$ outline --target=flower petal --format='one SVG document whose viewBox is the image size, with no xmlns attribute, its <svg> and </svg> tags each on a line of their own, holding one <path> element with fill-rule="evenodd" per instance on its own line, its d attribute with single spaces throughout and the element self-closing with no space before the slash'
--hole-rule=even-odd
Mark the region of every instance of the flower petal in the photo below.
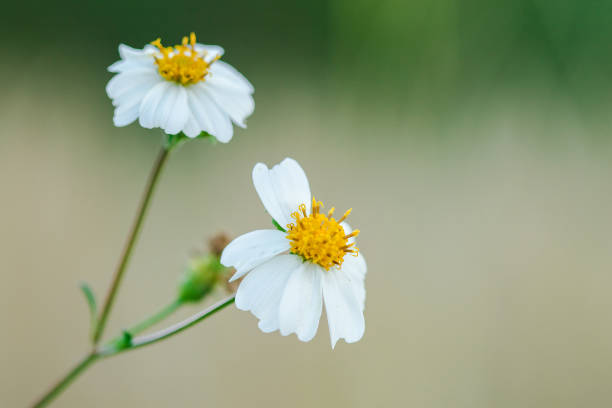
<svg viewBox="0 0 612 408">
<path fill-rule="evenodd" d="M 224 112 L 228 114 L 233 121 L 235 123 L 239 126 L 245 128 L 246 126 L 244 122 L 248 116 L 249 116 L 253 113 L 255 104 L 253 98 L 250 94 L 234 91 L 230 89 L 225 89 L 219 85 L 208 83 L 210 84 L 205 84 L 210 96 Z"/>
<path fill-rule="evenodd" d="M 145 96 L 140 106 L 139 115 L 139 122 L 141 126 L 150 129 L 158 125 L 158 117 L 156 114 L 159 106 L 164 96 L 164 94 L 171 85 L 168 81 L 163 81 L 154 86 Z"/>
<path fill-rule="evenodd" d="M 209 63 L 214 60 L 217 56 L 221 56 L 224 54 L 224 50 L 221 46 L 213 45 L 205 45 L 207 44 L 195 43 L 195 49 L 197 53 L 206 55 L 204 58 L 207 63 Z"/>
<path fill-rule="evenodd" d="M 217 105 L 209 95 L 203 84 L 196 84 L 191 86 L 188 92 L 189 106 L 194 117 L 203 131 L 205 131 L 212 135 L 218 140 L 223 143 L 229 142 L 233 135 L 233 128 L 230 119 Z"/>
<path fill-rule="evenodd" d="M 149 44 L 142 49 L 136 49 L 120 43 L 119 48 L 120 60 L 108 67 L 108 71 L 113 72 L 124 72 L 132 69 L 148 67 L 154 67 L 153 48 Z"/>
<path fill-rule="evenodd" d="M 178 97 L 178 85 L 169 82 L 169 86 L 165 90 L 155 111 L 154 126 L 157 127 L 164 128 L 171 115 L 174 106 Z"/>
<path fill-rule="evenodd" d="M 227 245 L 222 254 L 221 259 L 221 263 L 228 267 L 233 266 L 236 270 L 236 272 L 229 281 L 231 282 L 243 276 L 252 269 L 260 265 L 275 256 L 290 249 L 290 244 L 283 232 L 276 230 L 256 230 L 240 236 L 235 239 Z"/>
<path fill-rule="evenodd" d="M 226 89 L 233 89 L 239 92 L 245 92 L 250 94 L 254 92 L 254 87 L 242 74 L 229 64 L 222 61 L 216 61 L 211 65 L 209 70 L 210 74 L 206 80 L 221 86 Z"/>
<path fill-rule="evenodd" d="M 310 341 L 316 333 L 318 327 L 322 309 L 322 290 L 321 281 L 324 270 L 317 265 L 308 262 L 302 263 L 302 267 L 294 271 L 289 279 L 280 303 L 280 331 L 282 335 L 288 335 L 295 332 L 301 341 Z"/>
<path fill-rule="evenodd" d="M 124 110 L 129 110 L 135 106 L 139 106 L 146 95 L 156 84 L 161 81 L 157 78 L 152 78 L 145 81 L 141 81 L 128 88 L 126 88 L 117 96 L 113 98 L 112 103 L 117 109 Z"/>
<path fill-rule="evenodd" d="M 137 104 L 125 109 L 121 109 L 122 107 L 116 108 L 113 117 L 113 122 L 115 126 L 120 127 L 126 126 L 132 123 L 138 118 L 140 105 Z"/>
<path fill-rule="evenodd" d="M 152 71 L 152 69 L 138 69 L 132 71 L 120 73 L 110 79 L 106 87 L 107 96 L 114 100 L 130 94 L 132 90 L 139 87 L 144 84 L 153 85 L 158 82 L 159 82 L 160 78 L 158 74 Z"/>
<path fill-rule="evenodd" d="M 293 271 L 301 267 L 302 261 L 298 256 L 292 255 L 279 255 L 264 263 L 251 271 L 240 284 L 236 296 L 236 305 L 239 309 L 252 312 L 260 321 L 258 326 L 262 331 L 267 332 L 276 331 L 279 327 L 279 308 L 282 296 L 287 282 Z"/>
<path fill-rule="evenodd" d="M 185 126 L 183 131 L 187 137 L 191 138 L 195 138 L 197 136 L 201 133 L 201 130 L 197 122 L 193 116 L 193 114 L 190 114 L 190 116 Z"/>
<path fill-rule="evenodd" d="M 169 114 L 164 123 L 160 126 L 166 133 L 171 135 L 176 134 L 182 130 L 189 119 L 190 115 L 190 112 L 187 101 L 187 94 L 184 87 L 179 85 L 174 85 L 175 92 L 176 96 L 172 105 L 169 109 Z"/>
<path fill-rule="evenodd" d="M 363 336 L 365 328 L 365 323 L 361 305 L 355 294 L 353 286 L 359 282 L 342 270 L 333 270 L 333 269 L 323 274 L 323 295 L 325 303 L 332 347 L 333 349 L 339 338 L 344 338 L 347 343 L 357 342 Z"/>
<path fill-rule="evenodd" d="M 364 281 L 367 270 L 367 266 L 363 256 L 360 252 L 357 256 L 353 256 L 353 254 L 346 254 L 341 268 L 343 272 L 348 275 L 352 282 L 352 287 L 356 298 L 359 302 L 363 312 L 365 305 L 366 292 Z"/>
<path fill-rule="evenodd" d="M 156 78 L 140 82 L 122 92 L 119 96 L 113 99 L 113 103 L 116 107 L 114 112 L 113 121 L 116 126 L 120 127 L 125 126 L 135 121 L 138 117 L 141 103 L 146 95 L 160 80 Z"/>
<path fill-rule="evenodd" d="M 275 165 L 272 169 L 268 169 L 265 164 L 261 163 L 256 164 L 253 170 L 253 182 L 256 190 L 264 206 L 270 215 L 284 228 L 294 220 L 291 217 L 291 213 L 298 211 L 300 204 L 306 204 L 307 213 L 310 213 L 311 205 L 311 195 L 308 180 L 303 170 L 297 162 L 291 158 L 287 158 L 277 165 Z"/>
</svg>

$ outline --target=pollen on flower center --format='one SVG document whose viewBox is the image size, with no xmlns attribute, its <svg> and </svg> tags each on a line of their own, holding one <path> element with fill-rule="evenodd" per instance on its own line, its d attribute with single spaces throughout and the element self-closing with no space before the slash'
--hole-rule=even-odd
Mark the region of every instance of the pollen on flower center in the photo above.
<svg viewBox="0 0 612 408">
<path fill-rule="evenodd" d="M 176 82 L 182 85 L 190 85 L 204 80 L 209 71 L 209 66 L 221 56 L 217 55 L 210 63 L 205 61 L 206 51 L 201 52 L 197 52 L 195 48 L 196 42 L 196 37 L 194 33 L 191 33 L 189 38 L 185 36 L 182 40 L 182 44 L 171 47 L 164 47 L 159 38 L 151 43 L 153 46 L 157 47 L 162 56 L 155 56 L 155 63 L 157 64 L 160 75 L 167 80 Z"/>
<path fill-rule="evenodd" d="M 307 216 L 305 204 L 300 205 L 299 210 L 290 215 L 297 222 L 287 225 L 287 237 L 291 242 L 291 251 L 306 260 L 315 263 L 328 270 L 333 266 L 342 266 L 345 254 L 350 253 L 357 257 L 359 249 L 352 243 L 348 243 L 349 238 L 359 235 L 359 229 L 349 234 L 345 234 L 344 228 L 339 224 L 350 214 L 351 210 L 347 211 L 339 220 L 335 220 L 332 216 L 334 208 L 329 211 L 327 215 L 320 213 L 322 203 L 316 201 L 313 197 L 311 214 Z"/>
</svg>

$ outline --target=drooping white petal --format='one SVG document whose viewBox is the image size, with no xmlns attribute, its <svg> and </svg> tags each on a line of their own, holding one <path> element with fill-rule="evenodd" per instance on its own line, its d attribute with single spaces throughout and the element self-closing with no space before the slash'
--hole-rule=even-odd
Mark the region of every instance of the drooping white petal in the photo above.
<svg viewBox="0 0 612 408">
<path fill-rule="evenodd" d="M 154 48 L 150 45 L 145 46 L 143 49 L 136 49 L 120 43 L 119 48 L 119 52 L 121 59 L 108 67 L 108 71 L 113 72 L 123 72 L 134 69 L 150 67 L 154 66 L 154 57 L 153 59 Z"/>
<path fill-rule="evenodd" d="M 236 272 L 229 281 L 231 282 L 243 276 L 252 269 L 260 265 L 275 256 L 290 249 L 290 243 L 283 232 L 276 230 L 256 230 L 240 236 L 235 239 L 227 245 L 222 254 L 221 259 L 221 263 L 226 266 L 235 268 Z"/>
<path fill-rule="evenodd" d="M 140 104 L 136 104 L 128 108 L 120 109 L 124 107 L 120 107 L 115 110 L 113 117 L 113 122 L 115 126 L 120 127 L 126 126 L 130 124 L 135 121 L 138 117 Z"/>
<path fill-rule="evenodd" d="M 239 309 L 252 312 L 260 321 L 258 326 L 262 331 L 267 332 L 278 330 L 279 326 L 279 307 L 287 282 L 293 271 L 301 267 L 302 260 L 297 256 L 293 255 L 279 255 L 253 269 L 244 279 L 241 283 L 236 294 L 236 305 Z"/>
<path fill-rule="evenodd" d="M 140 106 L 145 96 L 159 81 L 158 79 L 153 79 L 146 81 L 142 81 L 113 99 L 113 103 L 116 107 L 113 118 L 114 125 L 120 127 L 125 126 L 131 123 L 137 119 L 139 114 Z"/>
<path fill-rule="evenodd" d="M 186 136 L 190 138 L 194 138 L 199 135 L 202 131 L 197 122 L 193 116 L 193 114 L 190 114 L 190 116 L 185 126 L 183 131 Z"/>
<path fill-rule="evenodd" d="M 131 87 L 127 88 L 122 92 L 112 99 L 113 105 L 117 107 L 117 109 L 121 109 L 125 110 L 130 109 L 135 105 L 140 105 L 145 96 L 157 83 L 162 82 L 157 78 L 150 78 L 150 79 L 134 83 Z"/>
<path fill-rule="evenodd" d="M 246 128 L 245 119 L 252 114 L 254 109 L 254 102 L 253 97 L 249 94 L 235 91 L 231 89 L 225 89 L 220 85 L 212 83 L 207 83 L 206 87 L 211 97 L 224 112 L 229 115 L 233 122 L 242 127 Z"/>
<path fill-rule="evenodd" d="M 233 89 L 239 92 L 251 94 L 254 92 L 254 87 L 242 74 L 229 64 L 228 64 L 223 61 L 216 61 L 211 65 L 209 70 L 210 74 L 206 81 L 222 86 L 225 89 Z"/>
<path fill-rule="evenodd" d="M 204 84 L 195 84 L 188 89 L 189 106 L 194 117 L 203 131 L 205 131 L 212 135 L 221 142 L 226 143 L 230 141 L 233 135 L 233 128 L 229 117 L 226 113 L 222 112 L 213 99 L 209 95 Z"/>
<path fill-rule="evenodd" d="M 301 341 L 310 341 L 316 333 L 318 327 L 322 309 L 322 289 L 321 282 L 324 271 L 320 266 L 308 262 L 304 262 L 301 267 L 293 272 L 289 279 L 280 303 L 280 331 L 282 335 L 287 335 L 295 332 Z"/>
<path fill-rule="evenodd" d="M 129 60 L 134 59 L 139 59 L 148 55 L 143 49 L 137 49 L 129 46 L 125 44 L 120 44 L 118 47 L 118 51 L 121 59 Z"/>
<path fill-rule="evenodd" d="M 169 83 L 170 85 L 166 88 L 156 109 L 155 114 L 155 122 L 154 126 L 159 127 L 163 129 L 170 118 L 171 114 L 179 95 L 179 90 L 177 85 L 173 83 Z"/>
<path fill-rule="evenodd" d="M 351 276 L 340 269 L 331 269 L 323 274 L 323 294 L 329 327 L 332 349 L 340 338 L 344 338 L 347 343 L 355 342 L 362 338 L 365 328 L 365 323 L 362 308 L 353 286 L 357 282 Z"/>
<path fill-rule="evenodd" d="M 360 252 L 357 256 L 353 256 L 353 254 L 346 254 L 341 268 L 343 272 L 347 274 L 352 284 L 351 286 L 358 301 L 359 301 L 362 311 L 364 310 L 365 306 L 366 291 L 364 282 L 367 269 L 367 265 L 363 256 Z"/>
<path fill-rule="evenodd" d="M 167 81 L 163 81 L 154 86 L 145 96 L 140 106 L 139 115 L 139 122 L 141 126 L 150 129 L 158 125 L 159 119 L 156 115 L 156 113 L 166 91 L 172 85 Z"/>
<path fill-rule="evenodd" d="M 160 82 L 160 76 L 150 68 L 140 69 L 115 75 L 108 83 L 106 87 L 107 96 L 114 100 L 130 94 L 132 90 L 139 87 L 144 84 L 151 85 Z"/>
<path fill-rule="evenodd" d="M 204 60 L 209 63 L 219 56 L 223 56 L 225 50 L 221 46 L 196 43 L 195 48 L 196 52 L 204 56 Z"/>
<path fill-rule="evenodd" d="M 286 158 L 279 164 L 269 170 L 265 164 L 261 163 L 256 164 L 253 170 L 253 182 L 256 190 L 264 206 L 270 215 L 284 228 L 293 221 L 290 214 L 298 210 L 300 205 L 305 204 L 308 213 L 310 213 L 311 205 L 311 195 L 308 180 L 303 170 L 297 162 L 290 158 Z"/>
<path fill-rule="evenodd" d="M 176 134 L 183 129 L 190 116 L 190 112 L 187 101 L 187 94 L 184 87 L 179 85 L 174 85 L 176 97 L 175 95 L 174 102 L 169 109 L 169 113 L 164 123 L 161 123 L 160 126 L 166 133 L 171 135 Z"/>
</svg>

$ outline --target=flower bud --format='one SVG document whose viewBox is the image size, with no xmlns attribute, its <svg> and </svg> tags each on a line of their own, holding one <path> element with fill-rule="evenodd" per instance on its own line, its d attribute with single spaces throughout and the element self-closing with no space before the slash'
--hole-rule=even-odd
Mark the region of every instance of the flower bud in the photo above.
<svg viewBox="0 0 612 408">
<path fill-rule="evenodd" d="M 183 302 L 196 302 L 200 300 L 214 289 L 225 269 L 221 264 L 218 256 L 214 254 L 207 254 L 191 259 L 180 280 L 178 291 L 179 300 Z"/>
</svg>

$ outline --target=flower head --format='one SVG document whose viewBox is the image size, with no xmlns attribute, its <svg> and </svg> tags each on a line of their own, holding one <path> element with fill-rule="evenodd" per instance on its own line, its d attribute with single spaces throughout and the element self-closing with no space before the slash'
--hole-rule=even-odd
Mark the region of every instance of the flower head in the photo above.
<svg viewBox="0 0 612 408">
<path fill-rule="evenodd" d="M 222 47 L 198 44 L 194 33 L 188 37 L 184 37 L 181 44 L 170 47 L 163 46 L 159 38 L 142 49 L 135 49 L 122 44 L 119 47 L 120 60 L 109 67 L 109 71 L 118 74 L 109 81 L 106 90 L 115 107 L 114 122 L 116 126 L 125 126 L 138 119 L 141 126 L 149 129 L 157 127 L 172 135 L 182 132 L 192 139 L 205 131 L 222 142 L 228 142 L 233 136 L 232 122 L 241 127 L 246 127 L 244 120 L 254 111 L 253 88 L 249 81 L 230 65 L 220 60 L 224 52 Z"/>
<path fill-rule="evenodd" d="M 357 341 L 362 337 L 365 327 L 363 314 L 365 298 L 364 280 L 367 268 L 363 257 L 355 245 L 355 239 L 360 230 L 352 230 L 344 220 L 350 214 L 350 210 L 337 220 L 333 217 L 334 207 L 325 214 L 321 211 L 323 204 L 312 197 L 307 177 L 298 163 L 289 158 L 270 169 L 260 162 L 253 169 L 253 181 L 257 192 L 265 208 L 279 226 L 284 226 L 283 230 L 257 230 L 238 237 L 226 247 L 221 257 L 221 263 L 236 268 L 232 281 L 245 276 L 236 293 L 236 304 L 239 309 L 251 311 L 259 320 L 259 328 L 266 333 L 280 329 L 282 335 L 296 333 L 300 340 L 309 341 L 316 335 L 324 300 L 333 348 L 340 337 L 349 343 Z"/>
</svg>

